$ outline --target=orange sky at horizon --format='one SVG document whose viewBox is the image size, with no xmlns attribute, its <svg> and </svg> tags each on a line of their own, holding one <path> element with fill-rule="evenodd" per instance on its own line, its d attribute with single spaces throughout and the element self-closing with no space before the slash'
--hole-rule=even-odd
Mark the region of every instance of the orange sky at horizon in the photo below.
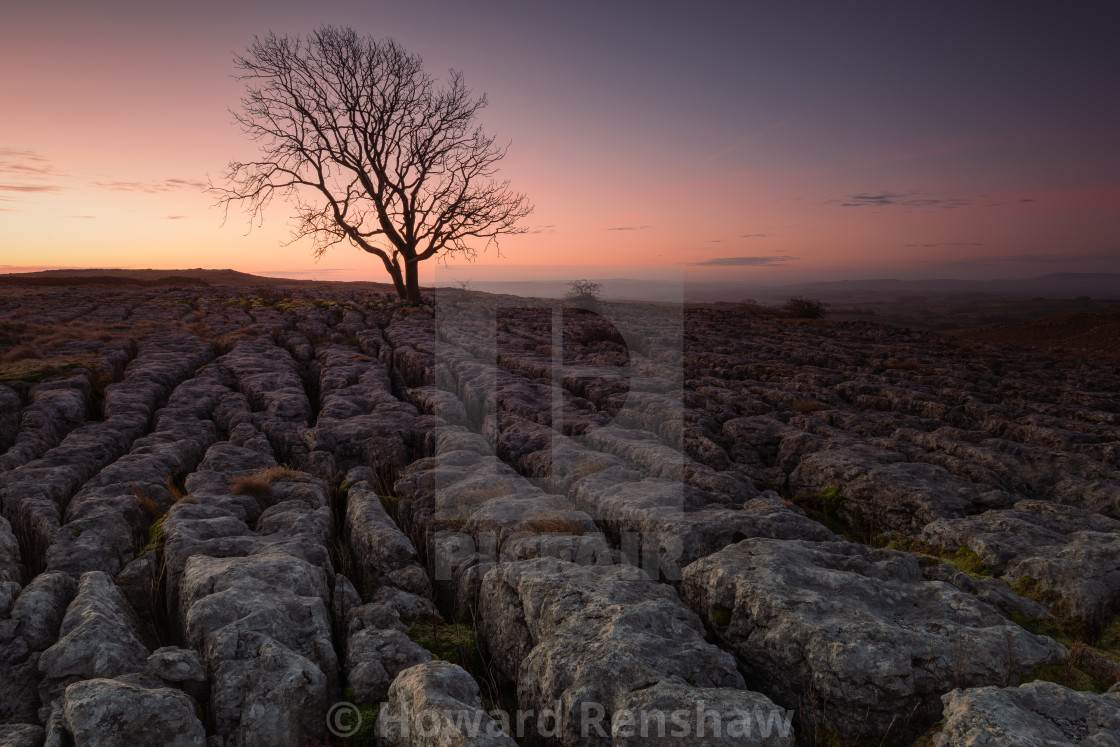
<svg viewBox="0 0 1120 747">
<path fill-rule="evenodd" d="M 758 35 L 741 41 L 722 19 L 626 3 L 604 9 L 592 27 L 571 16 L 591 11 L 578 2 L 566 10 L 482 2 L 494 17 L 437 2 L 444 23 L 436 25 L 393 5 L 334 2 L 316 10 L 293 4 L 242 6 L 227 12 L 208 0 L 188 8 L 164 9 L 117 1 L 98 8 L 69 2 L 67 14 L 21 6 L 0 34 L 0 62 L 10 73 L 0 78 L 5 115 L 0 135 L 0 264 L 5 272 L 31 267 L 227 268 L 259 274 L 387 280 L 379 259 L 340 244 L 316 263 L 307 240 L 288 245 L 288 211 L 278 202 L 251 232 L 244 214 L 231 212 L 225 225 L 205 182 L 219 179 L 228 160 L 253 156 L 253 146 L 230 121 L 241 92 L 231 60 L 258 32 L 303 33 L 324 23 L 349 24 L 361 32 L 392 36 L 423 56 L 433 74 L 453 64 L 492 104 L 481 113 L 485 128 L 512 143 L 501 173 L 536 203 L 525 235 L 503 238 L 500 261 L 492 248 L 460 273 L 480 280 L 560 266 L 586 268 L 586 275 L 646 265 L 681 268 L 688 279 L 757 282 L 854 277 L 1019 277 L 1061 271 L 1120 272 L 1120 152 L 1111 134 L 1116 103 L 1097 96 L 1085 70 L 1116 54 L 1092 48 L 1078 56 L 1057 45 L 1038 66 L 1068 58 L 1051 79 L 1016 70 L 1036 49 L 1037 28 L 1026 20 L 998 43 L 1005 60 L 964 31 L 954 31 L 952 58 L 901 15 L 880 21 L 906 28 L 896 41 L 873 33 L 859 46 L 860 25 L 852 21 L 848 45 L 832 39 L 836 18 L 803 18 L 776 10 L 738 11 Z M 679 59 L 660 53 L 672 42 Z"/>
</svg>

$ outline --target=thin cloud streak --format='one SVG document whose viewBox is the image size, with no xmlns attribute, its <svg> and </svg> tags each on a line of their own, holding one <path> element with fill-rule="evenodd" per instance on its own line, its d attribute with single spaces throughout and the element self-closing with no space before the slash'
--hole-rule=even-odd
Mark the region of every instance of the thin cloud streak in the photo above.
<svg viewBox="0 0 1120 747">
<path fill-rule="evenodd" d="M 738 256 L 717 258 L 694 262 L 688 264 L 695 266 L 749 266 L 753 267 L 764 266 L 774 266 L 783 265 L 798 258 L 790 256 Z"/>
<path fill-rule="evenodd" d="M 905 245 L 906 247 L 925 248 L 943 247 L 962 246 L 984 246 L 984 244 L 980 242 L 943 242 L 939 243 L 910 243 Z"/>
<path fill-rule="evenodd" d="M 912 208 L 919 207 L 941 207 L 947 209 L 965 207 L 972 204 L 971 200 L 960 198 L 950 198 L 924 197 L 925 192 L 913 191 L 902 193 L 884 191 L 879 193 L 860 193 L 851 195 L 845 198 L 828 200 L 825 204 L 838 204 L 842 207 L 874 207 L 897 206 Z"/>
<path fill-rule="evenodd" d="M 171 178 L 160 182 L 114 181 L 96 181 L 93 185 L 106 189 L 117 191 L 130 191 L 150 193 L 162 193 L 179 189 L 194 189 L 203 190 L 207 189 L 207 185 L 203 182 Z"/>
<path fill-rule="evenodd" d="M 12 184 L 0 184 L 0 191 L 4 191 L 28 193 L 38 193 L 59 191 L 61 188 L 55 185 Z"/>
</svg>

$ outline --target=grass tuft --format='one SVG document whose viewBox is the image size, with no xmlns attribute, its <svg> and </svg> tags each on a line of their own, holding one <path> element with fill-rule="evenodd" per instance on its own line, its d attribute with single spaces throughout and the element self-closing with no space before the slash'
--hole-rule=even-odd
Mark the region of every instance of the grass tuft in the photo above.
<svg viewBox="0 0 1120 747">
<path fill-rule="evenodd" d="M 518 531 L 534 535 L 555 534 L 561 534 L 579 536 L 583 536 L 587 528 L 580 522 L 570 518 L 554 517 L 534 519 L 519 525 Z"/>
<path fill-rule="evenodd" d="M 966 546 L 961 545 L 951 552 L 937 545 L 927 543 L 899 535 L 879 535 L 872 540 L 871 545 L 888 549 L 905 551 L 927 560 L 931 560 L 936 563 L 947 563 L 953 566 L 959 571 L 975 579 L 990 578 L 993 574 L 993 570 L 986 566 L 979 555 Z"/>
<path fill-rule="evenodd" d="M 274 496 L 272 485 L 277 481 L 289 479 L 301 480 L 302 474 L 286 466 L 279 465 L 259 470 L 251 474 L 233 478 L 229 484 L 229 489 L 232 494 L 239 495 L 246 495 L 254 498 L 263 509 L 271 506 Z"/>
<path fill-rule="evenodd" d="M 1053 617 L 1049 619 L 1034 618 L 1013 614 L 1012 619 L 1022 627 L 1032 633 L 1049 636 L 1069 649 L 1067 661 L 1062 664 L 1042 666 L 1022 681 L 1044 680 L 1057 683 L 1073 689 L 1103 693 L 1117 682 L 1120 671 L 1120 616 L 1097 628 L 1084 619 L 1071 616 L 1069 602 L 1056 590 L 1043 587 L 1038 580 L 1030 576 L 1023 576 L 1010 585 L 1012 590 L 1024 597 L 1046 606 Z"/>
</svg>

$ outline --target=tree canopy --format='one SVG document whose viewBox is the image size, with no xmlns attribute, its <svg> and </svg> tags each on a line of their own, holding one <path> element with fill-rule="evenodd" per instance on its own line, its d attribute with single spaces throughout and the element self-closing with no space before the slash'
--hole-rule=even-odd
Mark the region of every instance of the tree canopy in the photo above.
<svg viewBox="0 0 1120 747">
<path fill-rule="evenodd" d="M 479 249 L 505 235 L 526 232 L 519 222 L 533 210 L 529 200 L 497 177 L 499 163 L 507 151 L 478 125 L 478 113 L 487 105 L 486 96 L 473 96 L 460 72 L 452 70 L 443 84 L 424 71 L 420 56 L 407 52 L 394 40 L 360 36 L 351 28 L 323 27 L 303 39 L 271 34 L 256 38 L 246 53 L 234 59 L 247 88 L 235 117 L 245 133 L 260 146 L 260 160 L 229 163 L 224 187 L 215 187 L 221 204 L 242 203 L 255 222 L 263 219 L 264 210 L 278 193 L 294 205 L 296 221 L 292 241 L 310 237 L 317 257 L 334 245 L 345 241 L 381 259 L 403 301 L 420 303 L 417 263 L 441 255 L 475 258 Z"/>
</svg>

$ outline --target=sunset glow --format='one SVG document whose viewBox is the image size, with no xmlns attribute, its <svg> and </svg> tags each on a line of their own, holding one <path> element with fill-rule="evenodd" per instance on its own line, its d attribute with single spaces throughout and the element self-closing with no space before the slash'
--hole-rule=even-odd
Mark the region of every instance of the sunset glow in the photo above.
<svg viewBox="0 0 1120 747">
<path fill-rule="evenodd" d="M 506 264 L 525 277 L 548 276 L 548 265 L 585 265 L 589 276 L 647 264 L 683 269 L 686 278 L 757 281 L 859 277 L 1020 277 L 1050 272 L 1120 272 L 1120 146 L 1116 141 L 1118 53 L 1109 35 L 1116 26 L 1116 10 L 1099 3 L 1075 9 L 939 5 L 936 17 L 916 19 L 911 7 L 820 4 L 811 11 L 764 4 L 685 6 L 641 3 L 256 3 L 227 7 L 205 1 L 172 8 L 151 3 L 67 3 L 9 8 L 0 36 L 4 122 L 0 135 L 0 272 L 47 267 L 210 267 L 323 279 L 387 279 L 377 259 L 340 245 L 317 263 L 306 240 L 288 245 L 288 206 L 276 203 L 261 227 L 232 212 L 226 221 L 205 188 L 233 158 L 251 159 L 255 148 L 230 120 L 242 91 L 231 60 L 260 33 L 302 34 L 327 23 L 394 38 L 423 57 L 429 72 L 462 69 L 471 88 L 490 97 L 482 123 L 511 145 L 501 173 L 536 203 L 527 234 L 507 238 L 465 273 L 479 279 L 509 275 Z"/>
</svg>

